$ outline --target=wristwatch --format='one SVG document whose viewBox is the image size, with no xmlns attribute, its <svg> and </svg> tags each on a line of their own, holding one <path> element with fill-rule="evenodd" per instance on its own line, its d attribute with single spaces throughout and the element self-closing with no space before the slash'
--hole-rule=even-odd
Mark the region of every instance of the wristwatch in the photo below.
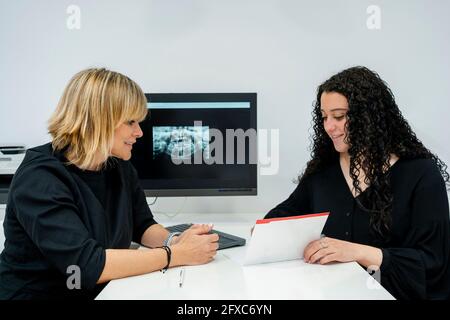
<svg viewBox="0 0 450 320">
<path fill-rule="evenodd" d="M 171 232 L 165 240 L 163 244 L 165 246 L 170 246 L 170 245 L 172 241 L 174 236 L 177 236 L 181 234 L 181 232 Z"/>
</svg>

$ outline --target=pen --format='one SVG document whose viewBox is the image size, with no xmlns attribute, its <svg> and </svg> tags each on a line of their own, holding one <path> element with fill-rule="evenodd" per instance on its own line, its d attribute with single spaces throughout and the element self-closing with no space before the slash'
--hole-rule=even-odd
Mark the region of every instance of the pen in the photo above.
<svg viewBox="0 0 450 320">
<path fill-rule="evenodd" d="M 183 284 L 184 280 L 185 270 L 183 267 L 180 271 L 179 287 L 181 288 Z"/>
</svg>

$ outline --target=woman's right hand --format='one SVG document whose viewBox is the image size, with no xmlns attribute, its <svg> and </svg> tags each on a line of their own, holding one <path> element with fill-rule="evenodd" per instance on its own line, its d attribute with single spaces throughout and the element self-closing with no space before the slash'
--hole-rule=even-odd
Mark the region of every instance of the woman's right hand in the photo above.
<svg viewBox="0 0 450 320">
<path fill-rule="evenodd" d="M 200 224 L 202 225 L 194 225 L 179 236 L 175 244 L 171 246 L 172 252 L 172 261 L 171 266 L 186 265 L 195 265 L 207 263 L 213 260 L 218 248 L 218 244 L 219 236 L 216 234 L 209 234 L 212 228 L 212 225 Z"/>
</svg>

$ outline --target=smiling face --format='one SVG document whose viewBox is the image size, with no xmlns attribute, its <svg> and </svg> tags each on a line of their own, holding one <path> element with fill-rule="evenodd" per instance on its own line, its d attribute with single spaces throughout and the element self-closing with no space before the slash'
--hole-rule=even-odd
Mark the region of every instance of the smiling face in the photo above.
<svg viewBox="0 0 450 320">
<path fill-rule="evenodd" d="M 323 92 L 320 101 L 321 110 L 324 128 L 326 132 L 331 139 L 337 152 L 342 153 L 348 152 L 349 146 L 344 140 L 347 133 L 346 127 L 347 117 L 346 115 L 349 109 L 346 97 L 339 93 L 333 92 Z"/>
<path fill-rule="evenodd" d="M 111 155 L 124 160 L 130 160 L 131 156 L 132 145 L 136 142 L 137 139 L 143 136 L 143 133 L 137 121 L 132 120 L 122 124 L 117 127 L 114 132 L 114 137 L 113 146 L 111 150 Z"/>
</svg>

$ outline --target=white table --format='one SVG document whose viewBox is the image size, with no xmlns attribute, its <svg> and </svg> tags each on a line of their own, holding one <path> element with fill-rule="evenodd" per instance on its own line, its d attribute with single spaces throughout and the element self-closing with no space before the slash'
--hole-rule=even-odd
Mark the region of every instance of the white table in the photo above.
<svg viewBox="0 0 450 320">
<path fill-rule="evenodd" d="M 206 299 L 213 300 L 282 299 L 374 299 L 393 300 L 393 296 L 383 288 L 362 268 L 356 263 L 342 263 L 327 265 L 306 264 L 301 259 L 290 261 L 250 266 L 242 266 L 246 250 L 244 246 L 219 251 L 214 261 L 205 265 L 185 267 L 185 276 L 183 285 L 180 289 L 179 283 L 181 267 L 171 268 L 165 273 L 158 272 L 111 281 L 97 297 L 98 300 L 105 299 L 198 300 Z M 261 215 L 190 215 L 182 214 L 173 219 L 168 219 L 160 216 L 157 221 L 167 226 L 173 224 L 187 222 L 207 223 L 211 222 L 215 223 L 215 229 L 246 238 L 248 243 L 250 236 L 250 228 Z"/>
</svg>

